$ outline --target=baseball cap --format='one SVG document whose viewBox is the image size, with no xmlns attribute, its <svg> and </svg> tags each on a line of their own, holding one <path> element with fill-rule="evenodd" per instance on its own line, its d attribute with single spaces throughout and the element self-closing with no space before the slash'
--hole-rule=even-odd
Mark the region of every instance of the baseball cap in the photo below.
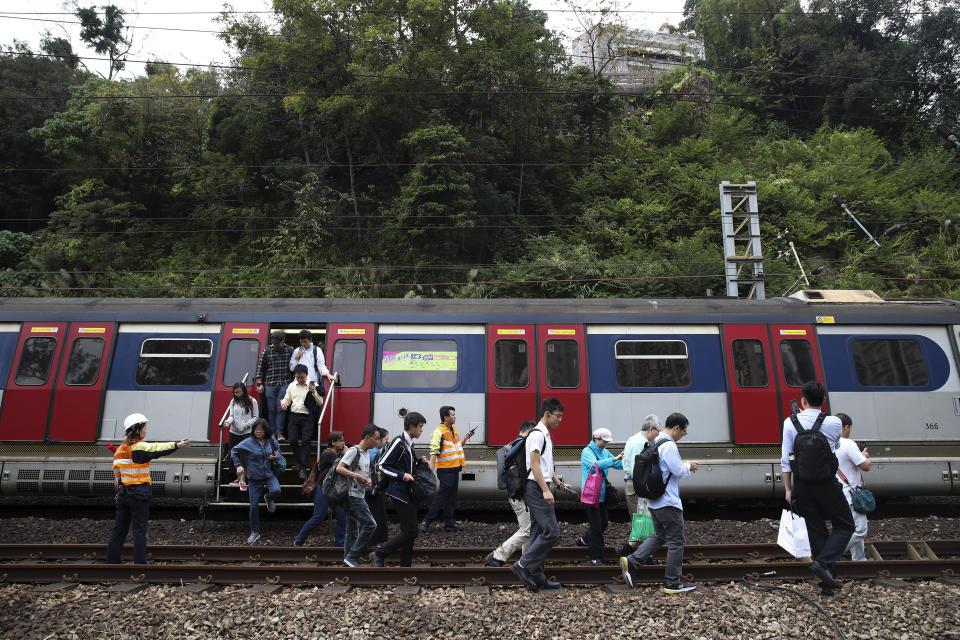
<svg viewBox="0 0 960 640">
<path fill-rule="evenodd" d="M 606 428 L 598 428 L 593 433 L 593 439 L 600 439 L 606 442 L 611 442 L 613 439 L 612 434 L 610 430 Z"/>
</svg>

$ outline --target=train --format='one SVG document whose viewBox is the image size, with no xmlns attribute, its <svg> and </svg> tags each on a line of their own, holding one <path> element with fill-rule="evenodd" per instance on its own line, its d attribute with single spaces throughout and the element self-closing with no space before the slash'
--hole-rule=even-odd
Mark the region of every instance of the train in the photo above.
<svg viewBox="0 0 960 640">
<path fill-rule="evenodd" d="M 301 329 L 311 330 L 339 381 L 321 421 L 321 438 L 337 428 L 353 443 L 369 421 L 398 434 L 407 412 L 420 411 L 428 421 L 419 445 L 425 448 L 442 405 L 455 406 L 460 431 L 474 429 L 461 482 L 461 499 L 503 498 L 496 485 L 496 449 L 513 439 L 522 420 L 537 419 L 542 399 L 557 396 L 565 406 L 564 418 L 553 434 L 557 472 L 575 485 L 580 476 L 579 456 L 595 428 L 607 427 L 621 446 L 648 414 L 684 413 L 691 423 L 681 455 L 702 462 L 699 473 L 683 481 L 683 497 L 721 500 L 774 498 L 784 493 L 779 464 L 782 423 L 798 402 L 802 384 L 816 379 L 828 389 L 827 412 L 845 412 L 854 419 L 853 437 L 870 450 L 873 463 L 867 485 L 876 495 L 960 495 L 960 302 L 946 299 L 886 300 L 869 291 L 802 290 L 788 297 L 754 300 L 713 297 L 694 299 L 165 299 L 5 298 L 0 309 L 0 496 L 113 496 L 112 445 L 123 439 L 123 417 L 136 411 L 150 418 L 150 441 L 190 439 L 194 446 L 154 462 L 151 471 L 155 495 L 212 502 L 242 501 L 227 485 L 219 459 L 226 436 L 220 424 L 234 383 L 245 379 L 254 397 L 257 362 L 273 330 L 284 331 L 293 346 Z M 284 489 L 299 496 L 295 473 Z"/>
</svg>

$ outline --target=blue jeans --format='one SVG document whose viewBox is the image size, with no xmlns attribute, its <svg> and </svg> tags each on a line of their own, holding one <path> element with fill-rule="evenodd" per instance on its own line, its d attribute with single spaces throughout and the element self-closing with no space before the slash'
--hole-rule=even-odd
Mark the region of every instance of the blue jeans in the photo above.
<svg viewBox="0 0 960 640">
<path fill-rule="evenodd" d="M 281 494 L 281 490 L 278 478 L 271 474 L 267 480 L 256 480 L 248 479 L 248 489 L 250 504 L 249 518 L 251 532 L 259 533 L 259 502 L 264 493 L 269 492 L 270 497 L 275 500 L 279 498 Z"/>
<path fill-rule="evenodd" d="M 442 511 L 444 519 L 444 526 L 450 528 L 456 526 L 455 510 L 458 494 L 458 489 L 461 467 L 455 468 L 437 468 L 436 473 L 439 485 L 438 491 L 423 521 L 427 525 L 434 521 Z"/>
<path fill-rule="evenodd" d="M 108 541 L 106 563 L 116 564 L 121 562 L 121 550 L 130 527 L 133 523 L 134 564 L 147 564 L 147 529 L 150 503 L 149 498 L 144 499 L 135 492 L 124 490 L 122 494 L 118 496 L 116 504 L 115 524 Z"/>
<path fill-rule="evenodd" d="M 365 499 L 361 497 L 347 496 L 346 506 L 347 524 L 344 545 L 345 559 L 359 560 L 363 552 L 376 530 L 376 522 L 371 513 Z"/>
<path fill-rule="evenodd" d="M 267 400 L 269 420 L 271 427 L 276 434 L 280 434 L 285 436 L 286 421 L 287 417 L 286 411 L 280 409 L 280 404 L 285 394 L 288 385 L 283 385 L 279 386 L 265 386 L 264 391 Z"/>
<path fill-rule="evenodd" d="M 296 538 L 296 544 L 304 544 L 308 536 L 320 525 L 325 521 L 330 510 L 324 498 L 320 485 L 314 490 L 314 509 L 312 517 L 305 523 Z M 342 507 L 334 507 L 332 510 L 336 523 L 334 531 L 334 539 L 336 547 L 344 545 L 346 526 L 346 514 Z"/>
</svg>

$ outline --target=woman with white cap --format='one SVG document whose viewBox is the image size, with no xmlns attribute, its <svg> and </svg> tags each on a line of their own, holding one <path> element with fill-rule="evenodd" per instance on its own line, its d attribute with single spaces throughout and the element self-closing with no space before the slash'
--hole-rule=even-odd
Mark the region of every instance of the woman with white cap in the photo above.
<svg viewBox="0 0 960 640">
<path fill-rule="evenodd" d="M 604 543 L 603 534 L 608 525 L 608 517 L 606 500 L 606 471 L 611 468 L 622 469 L 622 452 L 615 457 L 605 448 L 613 439 L 611 431 L 605 428 L 598 428 L 593 433 L 593 438 L 591 443 L 583 449 L 581 456 L 581 492 L 595 464 L 604 478 L 604 482 L 600 492 L 599 501 L 596 506 L 584 504 L 589 526 L 587 532 L 577 539 L 576 544 L 580 546 L 586 546 L 590 548 L 588 564 L 595 566 L 603 566 L 603 555 Z"/>
<path fill-rule="evenodd" d="M 178 442 L 148 443 L 144 441 L 149 420 L 141 413 L 127 415 L 124 421 L 125 439 L 115 452 L 113 464 L 116 493 L 116 510 L 115 523 L 108 542 L 106 562 L 115 564 L 121 562 L 121 550 L 132 521 L 134 537 L 134 564 L 147 564 L 147 526 L 149 515 L 149 506 L 152 495 L 150 464 L 152 460 L 189 446 L 189 440 L 184 439 Z"/>
</svg>

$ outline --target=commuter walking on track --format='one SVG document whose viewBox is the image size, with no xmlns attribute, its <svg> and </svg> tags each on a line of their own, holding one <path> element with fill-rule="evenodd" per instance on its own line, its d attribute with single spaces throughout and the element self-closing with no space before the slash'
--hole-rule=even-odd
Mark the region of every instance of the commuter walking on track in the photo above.
<svg viewBox="0 0 960 640">
<path fill-rule="evenodd" d="M 525 459 L 528 472 L 525 490 L 525 502 L 531 518 L 530 540 L 527 552 L 511 566 L 511 570 L 530 590 L 535 592 L 541 589 L 559 589 L 562 585 L 558 582 L 548 580 L 544 570 L 545 560 L 561 535 L 554 507 L 555 499 L 551 488 L 560 485 L 569 490 L 556 476 L 553 460 L 553 446 L 549 431 L 557 427 L 562 419 L 564 406 L 557 398 L 547 398 L 542 405 L 542 418 L 527 437 L 525 445 Z"/>
<path fill-rule="evenodd" d="M 149 421 L 143 414 L 135 413 L 127 416 L 124 421 L 125 439 L 115 452 L 113 464 L 116 494 L 116 510 L 115 523 L 108 542 L 106 563 L 115 564 L 121 563 L 121 550 L 131 524 L 133 524 L 134 564 L 147 564 L 147 529 L 152 491 L 150 471 L 151 460 L 170 454 L 180 448 L 190 447 L 189 439 L 176 442 L 148 443 L 144 441 Z"/>
<path fill-rule="evenodd" d="M 846 414 L 837 412 L 836 416 L 842 423 L 842 433 L 836 453 L 838 462 L 837 475 L 841 482 L 844 495 L 849 505 L 855 529 L 845 550 L 850 552 L 852 561 L 866 561 L 865 548 L 865 540 L 868 529 L 868 523 L 867 514 L 854 510 L 852 494 L 854 489 L 863 487 L 862 472 L 869 472 L 872 463 L 869 458 L 869 453 L 866 447 L 861 451 L 855 441 L 850 438 L 852 427 L 852 419 Z"/>
<path fill-rule="evenodd" d="M 575 542 L 579 546 L 585 546 L 590 548 L 588 564 L 595 566 L 603 566 L 604 534 L 608 526 L 607 491 L 606 471 L 611 468 L 622 469 L 623 452 L 615 456 L 605 448 L 613 439 L 611 431 L 605 428 L 599 428 L 593 432 L 592 440 L 581 452 L 581 493 L 595 465 L 603 481 L 600 491 L 599 500 L 596 505 L 584 504 L 589 529 Z"/>
<path fill-rule="evenodd" d="M 679 480 L 688 476 L 699 468 L 699 462 L 682 460 L 676 443 L 688 433 L 689 421 L 682 413 L 673 413 L 666 418 L 664 431 L 651 446 L 658 452 L 658 468 L 651 469 L 652 474 L 659 472 L 665 487 L 662 494 L 649 499 L 648 506 L 655 532 L 631 554 L 620 558 L 621 571 L 628 586 L 634 586 L 632 571 L 646 564 L 652 555 L 666 543 L 668 547 L 665 572 L 664 592 L 670 594 L 686 592 L 696 588 L 696 584 L 682 579 L 682 563 L 685 544 L 683 509 L 679 494 Z"/>
<path fill-rule="evenodd" d="M 261 418 L 255 424 L 251 436 L 232 449 L 231 455 L 238 477 L 248 485 L 250 507 L 249 516 L 251 534 L 246 541 L 251 545 L 260 539 L 259 502 L 263 496 L 268 512 L 274 512 L 276 508 L 275 500 L 281 496 L 281 489 L 279 481 L 272 468 L 272 462 L 279 457 L 279 445 L 267 421 Z"/>
<path fill-rule="evenodd" d="M 516 551 L 520 550 L 521 554 L 526 553 L 529 545 L 531 524 L 530 515 L 522 496 L 518 498 L 508 495 L 508 501 L 516 516 L 518 524 L 518 530 L 497 548 L 484 558 L 484 562 L 487 566 L 502 567 Z M 505 447 L 506 450 L 502 456 L 498 453 L 498 464 L 502 464 L 507 462 L 506 458 L 513 455 L 514 447 L 524 447 L 526 438 L 530 432 L 537 424 L 533 421 L 529 420 L 523 422 L 520 427 L 517 438 Z M 504 472 L 503 468 L 498 468 L 498 476 Z M 518 451 L 516 455 L 524 455 L 524 451 Z"/>
<path fill-rule="evenodd" d="M 442 512 L 444 519 L 444 531 L 453 532 L 462 530 L 463 526 L 455 521 L 455 514 L 460 474 L 465 464 L 465 457 L 463 447 L 475 432 L 471 431 L 461 439 L 459 433 L 455 427 L 456 417 L 455 407 L 449 406 L 442 406 L 439 411 L 442 423 L 432 433 L 430 447 L 430 467 L 436 472 L 439 489 L 420 527 L 421 532 L 426 532 L 431 524 Z"/>
<path fill-rule="evenodd" d="M 836 579 L 835 564 L 844 552 L 855 528 L 848 504 L 836 475 L 838 463 L 835 453 L 841 436 L 842 427 L 840 419 L 820 413 L 827 392 L 820 382 L 808 382 L 801 389 L 801 404 L 803 411 L 786 419 L 783 426 L 781 466 L 786 502 L 792 506 L 795 499 L 797 512 L 806 520 L 808 535 L 814 560 L 809 570 L 821 579 L 821 588 L 824 595 L 831 595 L 843 586 Z M 832 530 L 828 535 L 826 519 L 831 520 Z"/>
</svg>

